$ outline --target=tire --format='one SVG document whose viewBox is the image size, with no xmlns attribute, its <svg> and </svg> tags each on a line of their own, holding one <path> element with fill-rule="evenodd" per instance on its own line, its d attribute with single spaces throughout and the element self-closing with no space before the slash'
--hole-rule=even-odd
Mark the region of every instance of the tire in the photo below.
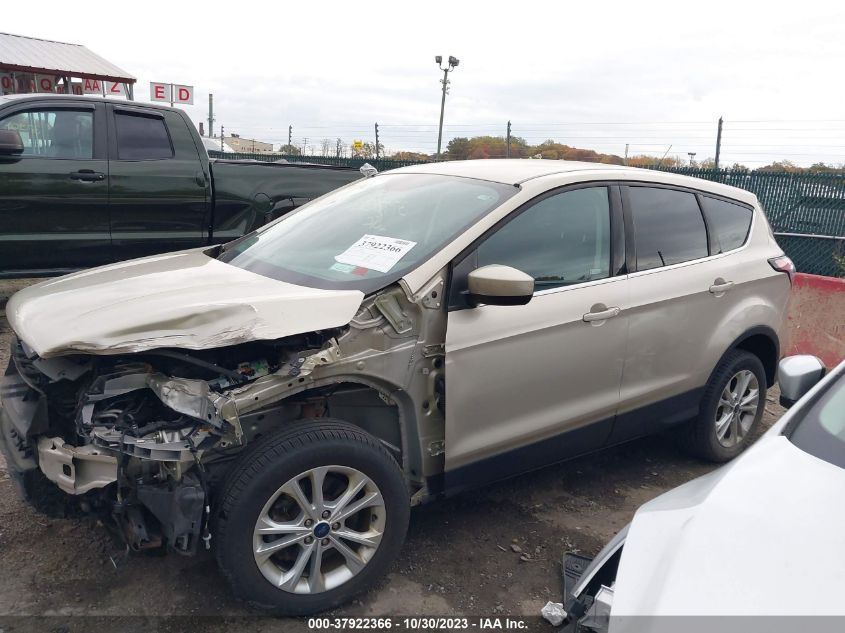
<svg viewBox="0 0 845 633">
<path fill-rule="evenodd" d="M 406 534 L 410 511 L 409 495 L 403 474 L 393 457 L 378 440 L 356 426 L 332 418 L 298 423 L 257 443 L 242 455 L 222 491 L 214 528 L 214 543 L 219 566 L 237 596 L 252 605 L 279 615 L 308 615 L 341 605 L 381 580 L 400 551 Z M 315 508 L 316 481 L 321 481 L 325 504 Z M 345 518 L 343 513 L 363 504 L 364 508 Z M 264 532 L 277 531 L 266 535 L 256 533 L 260 516 Z M 321 561 L 318 572 L 312 575 L 316 559 Z M 331 515 L 325 519 L 319 508 L 338 507 L 322 510 Z M 341 508 L 345 494 L 352 500 Z M 349 537 L 366 540 L 350 541 Z"/>
<path fill-rule="evenodd" d="M 702 397 L 699 415 L 683 429 L 680 438 L 682 445 L 691 453 L 703 459 L 718 463 L 727 462 L 741 453 L 748 445 L 762 418 L 766 400 L 766 377 L 763 365 L 757 356 L 742 350 L 732 350 L 720 362 L 712 374 Z M 736 392 L 743 387 L 741 380 L 747 377 L 750 383 L 739 398 L 740 417 L 736 417 L 737 407 L 729 407 L 726 402 L 734 402 L 729 398 L 722 398 L 729 392 Z M 756 406 L 752 406 L 753 402 L 742 405 L 742 401 L 749 400 L 756 382 L 757 391 Z M 726 427 L 724 422 L 730 416 Z M 725 435 L 720 438 L 720 431 Z"/>
</svg>

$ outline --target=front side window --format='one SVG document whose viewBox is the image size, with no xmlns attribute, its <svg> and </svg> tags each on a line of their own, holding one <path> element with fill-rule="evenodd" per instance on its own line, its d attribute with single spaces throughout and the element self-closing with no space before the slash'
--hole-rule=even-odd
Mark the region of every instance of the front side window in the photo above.
<svg viewBox="0 0 845 633">
<path fill-rule="evenodd" d="M 94 113 L 90 111 L 62 110 L 39 110 L 19 112 L 0 121 L 0 129 L 13 130 L 19 132 L 24 148 L 23 156 L 68 159 L 92 159 L 94 132 L 93 123 Z"/>
<path fill-rule="evenodd" d="M 631 186 L 627 188 L 633 222 L 636 248 L 637 270 L 642 271 L 684 262 L 708 256 L 707 232 L 695 195 L 675 190 L 652 187 Z"/>
<path fill-rule="evenodd" d="M 610 269 L 610 215 L 609 192 L 607 187 L 591 187 L 567 191 L 546 198 L 521 213 L 478 247 L 478 266 L 498 264 L 514 267 L 534 277 L 536 290 L 574 284 L 608 277 Z"/>
<path fill-rule="evenodd" d="M 701 196 L 702 207 L 711 233 L 715 236 L 718 252 L 725 252 L 740 247 L 745 241 L 750 228 L 752 217 L 752 210 L 745 206 L 706 196 Z"/>
<path fill-rule="evenodd" d="M 468 178 L 428 174 L 388 174 L 359 181 L 318 198 L 266 228 L 226 245 L 217 259 L 262 275 L 296 284 L 321 288 L 358 289 L 368 293 L 388 285 L 422 263 L 487 213 L 518 192 L 515 186 Z"/>
<path fill-rule="evenodd" d="M 115 118 L 118 160 L 147 160 L 168 159 L 173 157 L 173 150 L 164 120 L 160 118 L 135 114 L 116 112 Z"/>
</svg>

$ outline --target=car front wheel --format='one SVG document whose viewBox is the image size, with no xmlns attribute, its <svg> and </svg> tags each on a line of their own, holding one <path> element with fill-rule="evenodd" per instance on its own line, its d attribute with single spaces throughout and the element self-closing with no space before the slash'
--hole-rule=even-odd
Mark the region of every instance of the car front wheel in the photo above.
<svg viewBox="0 0 845 633">
<path fill-rule="evenodd" d="M 284 615 L 307 615 L 337 606 L 381 580 L 402 546 L 409 518 L 409 496 L 401 470 L 383 444 L 359 428 L 338 420 L 325 419 L 296 424 L 289 429 L 266 439 L 242 456 L 222 495 L 216 525 L 216 547 L 218 562 L 236 594 L 251 604 Z"/>
</svg>

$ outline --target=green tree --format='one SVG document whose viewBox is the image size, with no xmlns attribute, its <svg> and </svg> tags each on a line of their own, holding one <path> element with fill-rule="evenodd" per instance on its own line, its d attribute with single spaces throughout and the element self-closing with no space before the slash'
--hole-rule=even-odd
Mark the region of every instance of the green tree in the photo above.
<svg viewBox="0 0 845 633">
<path fill-rule="evenodd" d="M 286 144 L 281 146 L 279 151 L 283 154 L 287 155 L 296 156 L 301 156 L 301 151 L 298 147 L 291 145 Z"/>
</svg>

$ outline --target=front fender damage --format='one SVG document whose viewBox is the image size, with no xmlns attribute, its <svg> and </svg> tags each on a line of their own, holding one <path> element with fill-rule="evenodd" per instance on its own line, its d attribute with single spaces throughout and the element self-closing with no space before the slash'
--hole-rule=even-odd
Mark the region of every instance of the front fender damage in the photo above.
<svg viewBox="0 0 845 633">
<path fill-rule="evenodd" d="M 296 420 L 335 416 L 358 425 L 378 438 L 402 465 L 415 501 L 428 496 L 427 481 L 442 472 L 445 404 L 443 342 L 445 334 L 445 312 L 438 298 L 445 282 L 439 277 L 419 296 L 412 296 L 401 283 L 365 300 L 345 326 L 195 352 L 186 347 L 143 350 L 131 354 L 111 355 L 80 353 L 43 359 L 35 348 L 16 342 L 14 377 L 23 403 L 28 397 L 47 404 L 48 413 L 37 425 L 14 413 L 19 409 L 4 402 L 4 411 L 16 418 L 10 421 L 21 430 L 21 452 L 33 447 L 41 474 L 80 503 L 114 517 L 125 541 L 135 550 L 166 544 L 182 553 L 193 553 L 200 543 L 210 541 L 209 519 L 215 495 L 243 446 Z"/>
</svg>

